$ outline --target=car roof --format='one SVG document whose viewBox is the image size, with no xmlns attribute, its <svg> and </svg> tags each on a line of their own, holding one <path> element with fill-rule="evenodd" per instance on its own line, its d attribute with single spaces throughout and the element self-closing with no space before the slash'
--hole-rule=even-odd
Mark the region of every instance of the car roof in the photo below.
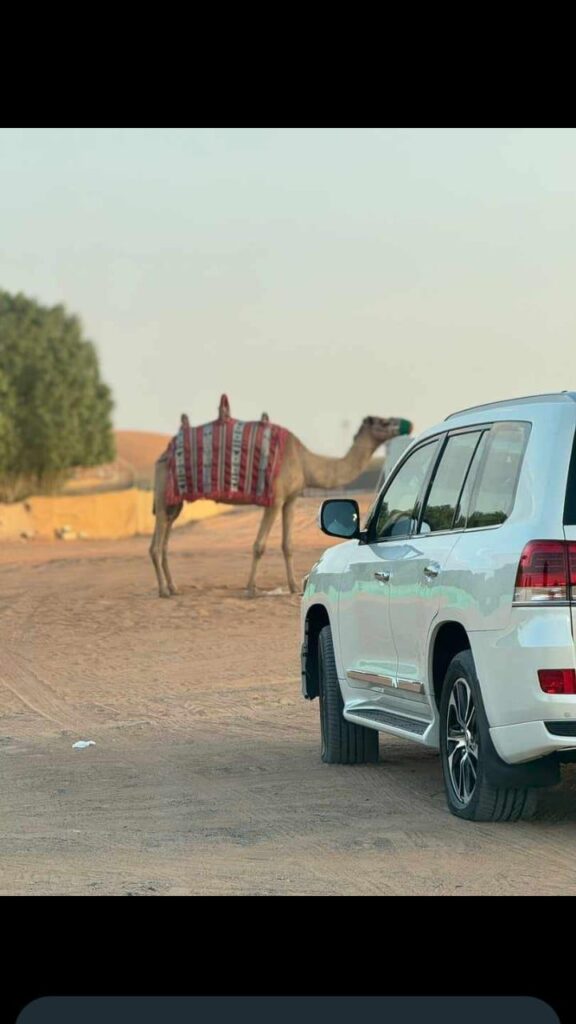
<svg viewBox="0 0 576 1024">
<path fill-rule="evenodd" d="M 450 414 L 446 417 L 444 421 L 470 413 L 493 409 L 507 408 L 520 405 L 547 404 L 571 401 L 576 403 L 576 392 L 568 391 L 549 393 L 515 398 L 488 403 L 466 408 Z"/>
</svg>

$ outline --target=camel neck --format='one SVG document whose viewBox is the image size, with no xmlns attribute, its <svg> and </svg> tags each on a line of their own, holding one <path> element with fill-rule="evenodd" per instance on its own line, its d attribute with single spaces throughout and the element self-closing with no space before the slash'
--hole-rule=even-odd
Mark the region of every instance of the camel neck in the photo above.
<svg viewBox="0 0 576 1024">
<path fill-rule="evenodd" d="M 305 477 L 305 486 L 327 489 L 335 489 L 351 482 L 365 469 L 369 462 L 375 449 L 372 440 L 368 437 L 360 436 L 354 443 L 346 455 L 340 459 L 314 454 L 304 447 L 303 452 L 303 465 Z"/>
</svg>

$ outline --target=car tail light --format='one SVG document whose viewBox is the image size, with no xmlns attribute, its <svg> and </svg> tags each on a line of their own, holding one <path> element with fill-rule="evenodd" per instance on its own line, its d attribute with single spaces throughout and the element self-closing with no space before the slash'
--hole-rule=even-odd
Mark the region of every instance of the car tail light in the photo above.
<svg viewBox="0 0 576 1024">
<path fill-rule="evenodd" d="M 540 669 L 538 675 L 541 689 L 548 694 L 576 694 L 576 670 L 572 669 Z"/>
<path fill-rule="evenodd" d="M 572 588 L 576 588 L 576 543 L 557 541 L 530 541 L 523 549 L 518 568 L 514 593 L 514 603 L 554 603 L 560 601 L 566 602 L 572 599 Z"/>
</svg>

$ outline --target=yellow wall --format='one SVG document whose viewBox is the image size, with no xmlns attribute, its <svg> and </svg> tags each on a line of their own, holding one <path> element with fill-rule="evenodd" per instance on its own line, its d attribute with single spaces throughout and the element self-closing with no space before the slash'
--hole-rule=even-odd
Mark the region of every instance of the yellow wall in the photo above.
<svg viewBox="0 0 576 1024">
<path fill-rule="evenodd" d="M 82 533 L 91 538 L 110 538 L 114 539 L 153 532 L 154 520 L 152 513 L 152 492 L 135 489 L 76 496 L 32 497 L 25 502 L 8 505 L 0 504 L 0 540 L 17 538 L 25 531 L 38 537 L 55 539 L 57 529 L 68 527 L 77 534 Z M 226 512 L 228 508 L 209 501 L 198 501 L 184 506 L 176 526 Z"/>
</svg>

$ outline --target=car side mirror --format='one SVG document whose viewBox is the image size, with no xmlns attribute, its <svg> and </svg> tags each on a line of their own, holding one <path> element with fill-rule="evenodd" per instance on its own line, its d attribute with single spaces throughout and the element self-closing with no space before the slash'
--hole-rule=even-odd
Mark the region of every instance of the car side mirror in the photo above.
<svg viewBox="0 0 576 1024">
<path fill-rule="evenodd" d="M 360 515 L 358 503 L 351 499 L 328 499 L 323 502 L 320 509 L 319 522 L 320 527 L 327 535 L 347 539 L 360 538 Z"/>
</svg>

